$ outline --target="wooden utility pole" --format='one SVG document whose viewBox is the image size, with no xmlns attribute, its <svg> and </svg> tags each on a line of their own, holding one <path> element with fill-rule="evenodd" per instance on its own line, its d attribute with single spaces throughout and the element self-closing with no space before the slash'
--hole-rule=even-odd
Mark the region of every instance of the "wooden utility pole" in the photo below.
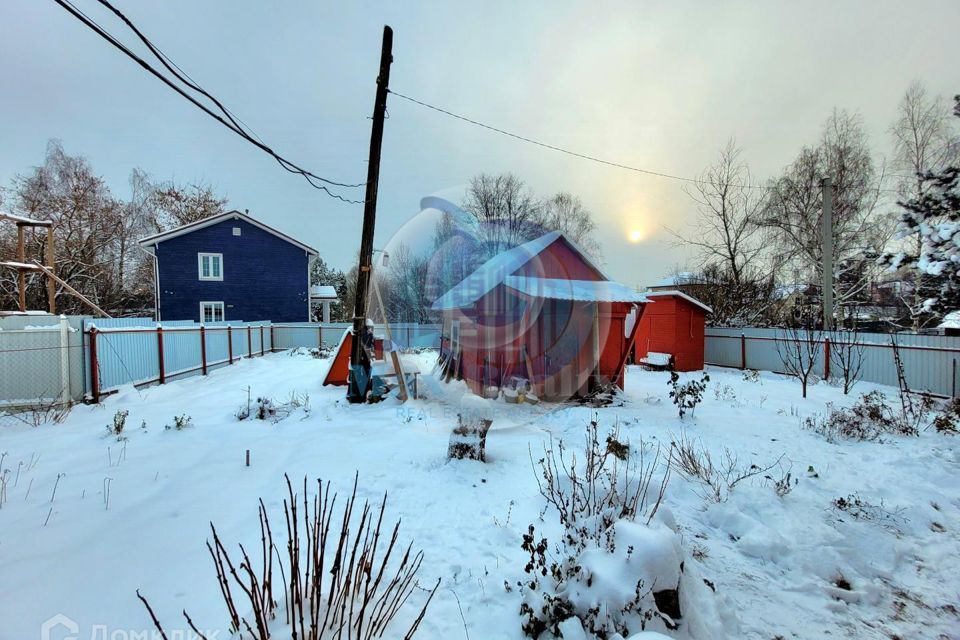
<svg viewBox="0 0 960 640">
<path fill-rule="evenodd" d="M 362 337 L 366 322 L 368 291 L 371 274 L 380 160 L 389 81 L 390 66 L 392 62 L 392 28 L 384 25 L 380 64 L 372 120 L 372 128 L 369 151 L 368 173 L 365 193 L 364 212 L 353 322 L 353 336 L 350 358 L 351 367 L 359 366 L 362 361 Z M 352 383 L 348 388 L 348 397 L 362 401 L 358 396 L 364 393 L 365 389 L 354 389 Z"/>
<path fill-rule="evenodd" d="M 825 331 L 832 331 L 834 327 L 834 306 L 833 287 L 834 279 L 833 272 L 834 268 L 833 261 L 833 187 L 831 178 L 827 177 L 822 180 L 822 225 L 821 229 L 822 239 L 822 293 L 823 315 L 823 327 Z"/>
</svg>

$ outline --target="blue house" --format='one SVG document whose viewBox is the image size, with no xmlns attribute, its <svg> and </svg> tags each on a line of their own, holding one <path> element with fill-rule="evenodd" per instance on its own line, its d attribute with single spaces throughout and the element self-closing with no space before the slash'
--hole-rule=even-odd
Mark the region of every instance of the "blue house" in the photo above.
<svg viewBox="0 0 960 640">
<path fill-rule="evenodd" d="M 203 322 L 242 321 L 302 322 L 310 319 L 309 266 L 318 254 L 316 250 L 240 211 L 230 211 L 142 239 L 138 243 L 154 257 L 156 320 L 193 320 Z"/>
</svg>

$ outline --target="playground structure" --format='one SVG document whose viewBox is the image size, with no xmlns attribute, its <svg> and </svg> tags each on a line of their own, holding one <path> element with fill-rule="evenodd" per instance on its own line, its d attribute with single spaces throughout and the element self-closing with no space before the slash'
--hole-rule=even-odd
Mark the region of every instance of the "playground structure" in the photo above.
<svg viewBox="0 0 960 640">
<path fill-rule="evenodd" d="M 48 314 L 56 315 L 56 303 L 57 283 L 69 293 L 77 297 L 103 317 L 110 318 L 108 314 L 61 278 L 55 274 L 55 247 L 53 230 L 54 222 L 49 220 L 37 220 L 21 216 L 0 212 L 0 222 L 5 221 L 15 224 L 17 228 L 17 260 L 0 260 L 0 266 L 17 271 L 18 297 L 18 312 L 0 312 L 6 315 L 24 314 L 32 313 L 26 307 L 26 290 L 27 284 L 26 273 L 39 272 L 46 280 Z M 36 260 L 28 262 L 26 254 L 26 232 L 28 228 L 32 230 L 40 228 L 46 229 L 44 244 L 44 253 L 46 264 Z"/>
</svg>

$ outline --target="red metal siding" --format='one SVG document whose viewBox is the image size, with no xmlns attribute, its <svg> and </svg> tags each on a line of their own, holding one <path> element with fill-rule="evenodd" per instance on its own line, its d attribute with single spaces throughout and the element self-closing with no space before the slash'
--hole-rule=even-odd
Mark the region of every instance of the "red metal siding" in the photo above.
<svg viewBox="0 0 960 640">
<path fill-rule="evenodd" d="M 646 305 L 640 320 L 641 324 L 635 348 L 635 357 L 640 360 L 650 352 L 668 353 L 673 356 L 675 366 L 678 371 L 691 371 L 703 369 L 704 364 L 704 348 L 705 314 L 704 310 L 682 298 L 670 296 L 656 296 Z"/>
<path fill-rule="evenodd" d="M 562 238 L 558 238 L 541 252 L 512 274 L 520 276 L 574 280 L 586 280 L 595 281 L 604 280 L 603 276 L 585 262 L 578 252 Z"/>
</svg>

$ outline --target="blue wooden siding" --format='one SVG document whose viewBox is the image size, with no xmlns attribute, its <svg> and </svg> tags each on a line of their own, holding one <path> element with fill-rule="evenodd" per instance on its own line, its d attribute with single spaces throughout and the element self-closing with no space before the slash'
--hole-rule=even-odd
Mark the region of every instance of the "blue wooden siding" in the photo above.
<svg viewBox="0 0 960 640">
<path fill-rule="evenodd" d="M 223 302 L 225 321 L 253 321 L 296 322 L 308 320 L 308 252 L 243 220 L 227 219 L 219 223 L 176 237 L 161 241 L 155 246 L 159 277 L 158 296 L 158 313 L 162 321 L 185 320 L 200 321 L 200 301 Z M 198 269 L 198 253 L 223 253 L 223 281 L 200 281 Z M 234 226 L 241 229 L 241 236 L 233 235 Z"/>
</svg>

